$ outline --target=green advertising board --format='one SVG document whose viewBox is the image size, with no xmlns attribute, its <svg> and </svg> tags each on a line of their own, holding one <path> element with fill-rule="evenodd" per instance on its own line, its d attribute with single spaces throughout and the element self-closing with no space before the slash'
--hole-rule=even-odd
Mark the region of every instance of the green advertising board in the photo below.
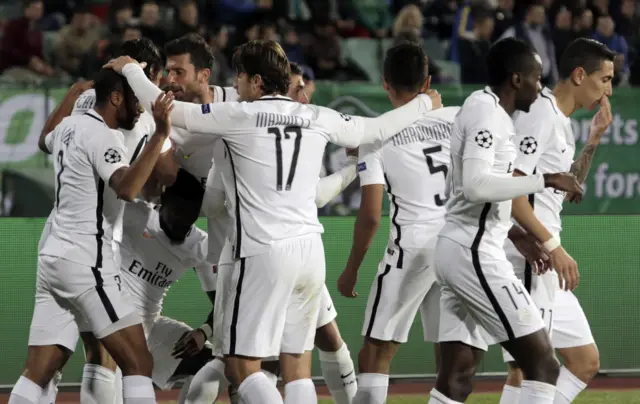
<svg viewBox="0 0 640 404">
<path fill-rule="evenodd" d="M 601 355 L 601 370 L 640 371 L 640 350 L 636 349 L 640 341 L 640 295 L 637 291 L 640 263 L 640 216 L 576 216 L 566 217 L 562 243 L 580 265 L 581 281 L 576 292 L 588 318 Z M 0 221 L 0 316 L 3 320 L 0 335 L 3 365 L 0 369 L 0 385 L 10 385 L 19 378 L 26 356 L 26 343 L 33 309 L 36 271 L 37 245 L 45 219 L 35 218 L 6 218 Z M 350 251 L 354 218 L 327 217 L 321 219 L 326 231 L 323 236 L 327 269 L 327 285 L 338 313 L 337 323 L 355 361 L 362 342 L 360 335 L 367 297 L 388 238 L 388 220 L 383 222 L 361 268 L 356 290 L 360 293 L 356 299 L 343 298 L 337 293 L 336 282 L 346 263 Z M 186 322 L 195 327 L 200 326 L 210 310 L 210 304 L 192 270 L 188 272 L 170 290 L 165 300 L 164 314 Z M 434 374 L 433 346 L 423 342 L 420 320 L 416 319 L 407 344 L 402 346 L 392 364 L 392 376 Z M 64 383 L 80 381 L 83 358 L 82 349 L 79 345 L 64 373 Z M 489 352 L 478 370 L 482 373 L 505 372 L 500 351 L 494 347 Z M 321 376 L 316 360 L 314 366 L 314 376 Z M 206 229 L 205 220 L 198 223 Z"/>
<path fill-rule="evenodd" d="M 638 131 L 639 107 L 640 90 L 629 88 L 615 89 L 611 101 L 614 116 L 612 124 L 602 139 L 602 143 L 597 152 L 586 185 L 586 197 L 580 205 L 568 205 L 564 212 L 568 214 L 640 214 L 640 149 Z M 47 116 L 67 90 L 58 88 L 50 89 L 23 90 L 0 88 L 0 167 L 27 168 L 40 168 L 48 166 L 48 159 L 38 150 L 37 139 Z M 364 83 L 318 83 L 313 103 L 331 107 L 345 113 L 367 116 L 374 116 L 392 108 L 386 94 L 379 85 Z M 592 112 L 579 111 L 571 118 L 579 151 L 588 137 Z M 445 105 L 461 105 L 466 95 L 475 89 L 471 87 L 439 87 Z M 330 148 L 329 153 L 335 152 Z"/>
</svg>

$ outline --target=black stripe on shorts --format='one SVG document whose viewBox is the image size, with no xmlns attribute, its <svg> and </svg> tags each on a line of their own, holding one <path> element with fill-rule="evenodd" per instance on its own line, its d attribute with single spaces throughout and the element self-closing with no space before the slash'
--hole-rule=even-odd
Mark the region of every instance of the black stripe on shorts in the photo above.
<svg viewBox="0 0 640 404">
<path fill-rule="evenodd" d="M 230 333 L 230 342 L 229 355 L 236 355 L 237 331 L 237 325 L 239 313 L 240 299 L 242 288 L 243 279 L 245 274 L 245 258 L 240 258 L 240 272 L 236 289 L 236 295 L 234 301 L 234 306 L 232 315 L 232 319 Z"/>
<path fill-rule="evenodd" d="M 366 336 L 370 338 L 371 334 L 381 297 L 382 290 L 384 277 L 389 273 L 391 269 L 391 265 L 387 264 L 383 273 L 378 275 L 377 282 L 377 288 L 372 309 L 371 316 L 367 330 Z"/>
</svg>

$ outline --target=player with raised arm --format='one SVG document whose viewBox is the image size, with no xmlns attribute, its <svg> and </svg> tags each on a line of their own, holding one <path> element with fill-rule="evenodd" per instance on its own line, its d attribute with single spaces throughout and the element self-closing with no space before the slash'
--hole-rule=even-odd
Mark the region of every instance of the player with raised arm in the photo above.
<svg viewBox="0 0 640 404">
<path fill-rule="evenodd" d="M 39 252 L 36 300 L 29 338 L 28 356 L 23 374 L 13 388 L 9 403 L 38 403 L 44 390 L 57 370 L 62 368 L 74 350 L 77 341 L 79 324 L 83 325 L 99 339 L 123 371 L 124 403 L 156 403 L 151 379 L 152 359 L 146 344 L 139 317 L 122 292 L 118 254 L 114 244 L 120 237 L 124 202 L 132 200 L 138 195 L 152 170 L 169 132 L 156 131 L 137 161 L 129 166 L 123 160 L 126 154 L 123 136 L 116 128 L 133 129 L 139 114 L 139 102 L 124 79 L 105 68 L 95 80 L 96 102 L 94 108 L 82 115 L 65 118 L 45 139 L 45 147 L 55 155 L 56 197 L 49 232 Z M 168 122 L 173 101 L 172 97 L 161 94 L 154 105 L 157 115 Z"/>
<path fill-rule="evenodd" d="M 317 403 L 315 388 L 310 378 L 310 357 L 318 314 L 319 294 L 325 278 L 324 255 L 315 197 L 324 148 L 328 141 L 351 147 L 389 137 L 431 109 L 431 98 L 422 94 L 404 107 L 376 118 L 350 117 L 325 108 L 300 104 L 285 96 L 289 83 L 289 63 L 281 47 L 275 41 L 250 41 L 237 49 L 233 59 L 238 75 L 236 82 L 240 100 L 251 102 L 194 105 L 175 101 L 172 119 L 175 125 L 197 133 L 207 133 L 223 138 L 234 180 L 224 183 L 233 214 L 232 259 L 219 264 L 232 266 L 232 288 L 224 300 L 224 351 L 228 374 L 246 403 L 282 403 L 282 397 L 260 370 L 261 359 L 279 355 L 285 383 L 286 402 Z M 120 58 L 107 65 L 122 72 L 145 104 L 160 90 L 145 78 L 137 64 L 129 58 Z"/>
<path fill-rule="evenodd" d="M 488 345 L 499 343 L 510 352 L 527 377 L 522 384 L 522 394 L 519 402 L 523 404 L 553 404 L 559 367 L 541 316 L 521 282 L 515 275 L 504 251 L 504 244 L 511 227 L 511 200 L 518 196 L 541 192 L 547 187 L 575 193 L 580 197 L 583 191 L 574 175 L 566 173 L 512 177 L 516 149 L 511 139 L 516 134 L 511 116 L 517 111 L 527 112 L 540 91 L 541 61 L 531 46 L 520 40 L 508 38 L 493 44 L 488 56 L 489 86 L 473 93 L 466 99 L 454 121 L 451 137 L 451 168 L 447 184 L 447 197 L 445 223 L 438 237 L 435 254 L 436 277 L 441 287 L 439 341 L 441 362 L 435 388 L 431 392 L 429 404 L 443 403 L 448 404 L 464 402 L 471 392 L 473 374 Z"/>
<path fill-rule="evenodd" d="M 450 161 L 449 150 L 451 127 L 459 107 L 445 107 L 431 112 L 398 133 L 390 140 L 361 147 L 358 168 L 362 190 L 361 206 L 354 227 L 353 243 L 347 264 L 338 281 L 338 289 L 344 297 L 356 298 L 355 288 L 358 270 L 374 237 L 382 215 L 382 202 L 385 186 L 391 202 L 389 242 L 370 291 L 362 334 L 365 340 L 359 354 L 358 391 L 353 403 L 382 403 L 386 401 L 391 361 L 400 345 L 406 342 L 416 314 L 421 313 L 425 341 L 438 342 L 439 293 L 432 264 L 437 235 L 444 223 L 444 189 Z M 405 42 L 388 49 L 384 63 L 383 86 L 395 108 L 400 107 L 429 87 L 427 56 L 421 46 Z"/>
<path fill-rule="evenodd" d="M 584 182 L 594 154 L 602 136 L 612 120 L 608 97 L 611 96 L 615 54 L 604 45 L 594 40 L 581 38 L 570 44 L 560 58 L 559 71 L 562 78 L 553 91 L 545 87 L 528 114 L 519 114 L 515 120 L 517 155 L 514 166 L 514 174 L 519 176 L 560 171 L 569 171 L 576 175 L 580 184 Z M 510 262 L 543 315 L 547 328 L 551 330 L 551 342 L 565 362 L 557 382 L 555 404 L 567 404 L 573 401 L 599 371 L 599 354 L 586 317 L 572 290 L 577 286 L 578 276 L 577 265 L 560 244 L 562 200 L 573 200 L 573 195 L 546 189 L 543 193 L 513 199 L 512 216 L 530 233 L 540 240 L 546 240 L 553 270 L 536 277 L 532 269 L 508 242 L 505 248 Z M 582 152 L 574 161 L 575 143 L 570 117 L 576 110 L 583 108 L 592 109 L 599 104 L 600 108 L 592 120 L 590 135 Z M 509 364 L 509 375 L 502 394 L 501 404 L 518 402 L 522 374 L 509 354 L 504 351 L 504 358 Z"/>
</svg>

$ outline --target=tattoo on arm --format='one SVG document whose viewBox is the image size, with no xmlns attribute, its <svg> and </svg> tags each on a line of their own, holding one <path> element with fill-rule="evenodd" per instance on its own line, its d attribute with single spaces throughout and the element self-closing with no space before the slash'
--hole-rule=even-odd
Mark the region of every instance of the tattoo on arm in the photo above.
<svg viewBox="0 0 640 404">
<path fill-rule="evenodd" d="M 582 183 L 584 182 L 586 178 L 592 162 L 593 157 L 598 146 L 590 144 L 586 144 L 578 158 L 575 160 L 570 169 L 570 172 L 575 175 L 579 182 Z"/>
</svg>

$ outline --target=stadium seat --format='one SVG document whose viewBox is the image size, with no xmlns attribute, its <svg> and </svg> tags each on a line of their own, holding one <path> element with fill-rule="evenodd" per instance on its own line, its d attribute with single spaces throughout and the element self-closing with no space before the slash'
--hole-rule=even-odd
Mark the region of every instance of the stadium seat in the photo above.
<svg viewBox="0 0 640 404">
<path fill-rule="evenodd" d="M 352 61 L 364 70 L 371 82 L 378 83 L 381 81 L 382 47 L 380 41 L 367 38 L 349 38 L 341 41 L 341 45 L 342 59 Z"/>
</svg>

